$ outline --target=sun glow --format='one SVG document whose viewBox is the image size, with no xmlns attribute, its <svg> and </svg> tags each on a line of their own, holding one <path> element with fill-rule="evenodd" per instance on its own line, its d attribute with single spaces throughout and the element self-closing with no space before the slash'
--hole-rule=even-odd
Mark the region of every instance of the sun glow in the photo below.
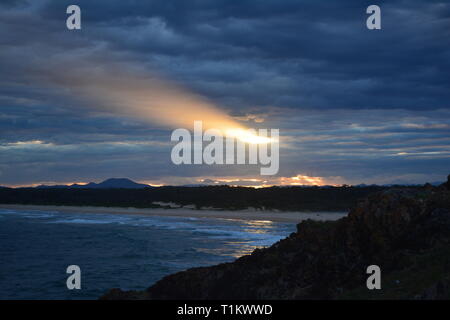
<svg viewBox="0 0 450 320">
<path fill-rule="evenodd" d="M 265 144 L 270 143 L 275 141 L 273 138 L 262 136 L 257 135 L 249 130 L 239 129 L 229 129 L 225 132 L 227 136 L 236 138 L 242 141 L 242 142 L 254 144 Z"/>
</svg>

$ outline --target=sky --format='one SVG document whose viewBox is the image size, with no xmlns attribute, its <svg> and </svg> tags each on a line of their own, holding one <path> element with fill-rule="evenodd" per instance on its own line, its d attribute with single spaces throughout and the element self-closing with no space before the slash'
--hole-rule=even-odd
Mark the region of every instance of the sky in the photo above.
<svg viewBox="0 0 450 320">
<path fill-rule="evenodd" d="M 425 0 L 356 1 L 268 0 L 194 0 L 190 1 L 60 0 L 1 0 L 0 5 L 0 185 L 13 186 L 100 181 L 113 177 L 123 177 L 155 185 L 222 184 L 253 186 L 290 185 L 422 183 L 444 181 L 450 169 L 450 2 Z M 237 125 L 247 128 L 276 128 L 280 130 L 280 166 L 276 176 L 260 176 L 259 165 L 174 165 L 169 157 L 174 144 L 169 137 L 175 128 L 190 128 L 194 119 L 210 122 L 211 127 Z M 73 3 L 81 8 L 82 30 L 66 29 L 66 8 Z M 381 7 L 381 30 L 368 30 L 366 8 L 373 3 Z"/>
</svg>

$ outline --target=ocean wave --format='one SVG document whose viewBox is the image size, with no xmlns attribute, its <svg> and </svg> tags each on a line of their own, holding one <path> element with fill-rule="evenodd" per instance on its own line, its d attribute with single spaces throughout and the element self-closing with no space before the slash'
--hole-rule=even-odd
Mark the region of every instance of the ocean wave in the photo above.
<svg viewBox="0 0 450 320">
<path fill-rule="evenodd" d="M 122 225 L 143 228 L 155 228 L 188 232 L 193 235 L 204 235 L 212 239 L 216 239 L 223 240 L 230 243 L 237 241 L 241 241 L 252 246 L 268 246 L 279 240 L 288 234 L 287 228 L 291 229 L 290 224 L 286 224 L 261 221 L 248 221 L 224 219 L 182 217 L 169 217 L 130 215 L 123 215 L 99 213 L 66 213 L 35 211 L 29 210 L 25 211 L 15 210 L 0 210 L 0 214 L 4 216 L 11 214 L 20 216 L 21 218 L 44 219 L 43 223 L 54 224 L 104 225 L 111 224 Z"/>
<path fill-rule="evenodd" d="M 31 211 L 7 210 L 3 209 L 1 210 L 0 211 L 0 215 L 6 216 L 7 215 L 17 215 L 26 218 L 37 218 L 35 219 L 44 218 L 50 218 L 54 216 L 54 214 L 48 212 L 40 211 Z"/>
</svg>

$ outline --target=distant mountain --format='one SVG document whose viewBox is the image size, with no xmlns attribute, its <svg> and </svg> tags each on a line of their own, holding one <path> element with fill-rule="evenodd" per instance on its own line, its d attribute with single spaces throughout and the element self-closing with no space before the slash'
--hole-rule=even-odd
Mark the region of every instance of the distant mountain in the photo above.
<svg viewBox="0 0 450 320">
<path fill-rule="evenodd" d="M 126 188 L 131 189 L 151 187 L 149 186 L 150 185 L 137 183 L 129 179 L 125 178 L 110 178 L 96 185 L 95 186 L 95 182 L 92 187 L 97 188 Z"/>
<path fill-rule="evenodd" d="M 85 185 L 76 184 L 68 185 L 51 185 L 53 186 L 43 185 L 38 186 L 35 188 L 67 188 L 88 189 L 116 189 L 120 188 L 127 189 L 139 189 L 143 188 L 152 187 L 150 185 L 137 183 L 129 179 L 125 178 L 111 178 L 99 183 L 91 182 Z"/>
</svg>

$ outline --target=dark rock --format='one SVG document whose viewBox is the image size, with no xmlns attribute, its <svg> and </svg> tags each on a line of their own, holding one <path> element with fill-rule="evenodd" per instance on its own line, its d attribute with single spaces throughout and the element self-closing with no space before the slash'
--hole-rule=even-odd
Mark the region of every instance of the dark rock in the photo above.
<svg viewBox="0 0 450 320">
<path fill-rule="evenodd" d="M 450 297 L 450 280 L 446 279 L 442 280 L 440 280 L 420 294 L 415 297 L 416 300 L 448 300 Z"/>
<path fill-rule="evenodd" d="M 428 183 L 427 182 L 424 186 L 424 189 L 429 190 L 433 190 L 433 188 L 434 188 L 432 184 Z"/>
<path fill-rule="evenodd" d="M 423 254 L 450 243 L 450 192 L 438 188 L 434 190 L 427 188 L 401 188 L 387 190 L 374 194 L 359 202 L 357 206 L 349 212 L 348 216 L 333 222 L 320 222 L 309 220 L 299 223 L 296 232 L 268 248 L 255 250 L 251 255 L 241 257 L 234 262 L 210 267 L 195 268 L 167 276 L 142 292 L 126 292 L 115 289 L 104 295 L 103 299 L 329 299 L 338 298 L 361 286 L 365 287 L 367 265 L 380 265 L 384 276 L 400 270 L 408 270 L 410 263 Z M 404 291 L 404 298 L 412 298 L 421 296 Z M 425 298 L 434 296 L 430 293 L 425 293 Z M 409 282 L 402 278 L 401 285 Z"/>
</svg>

